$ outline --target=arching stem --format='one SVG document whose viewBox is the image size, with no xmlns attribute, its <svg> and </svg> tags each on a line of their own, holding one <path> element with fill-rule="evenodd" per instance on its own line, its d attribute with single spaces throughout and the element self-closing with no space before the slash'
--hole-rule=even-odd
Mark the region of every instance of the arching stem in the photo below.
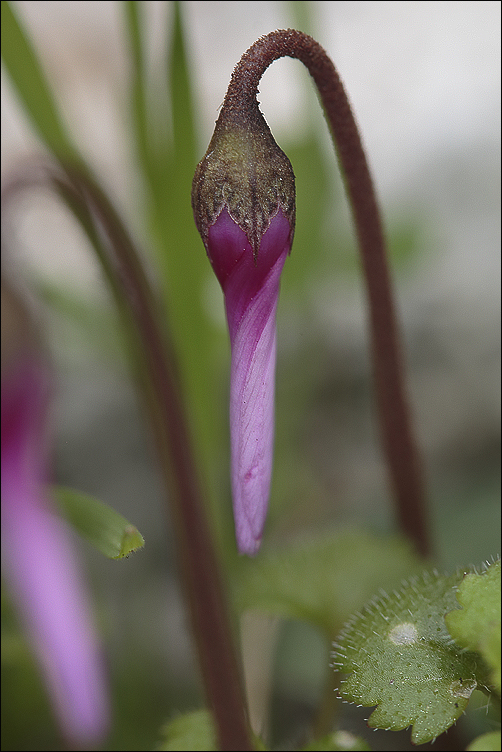
<svg viewBox="0 0 502 752">
<path fill-rule="evenodd" d="M 425 556 L 431 554 L 431 547 L 421 463 L 412 427 L 412 421 L 406 393 L 400 340 L 381 218 L 369 169 L 356 123 L 346 94 L 333 63 L 320 45 L 308 35 L 292 29 L 273 32 L 255 42 L 242 57 L 235 69 L 228 89 L 223 107 L 239 121 L 256 108 L 256 97 L 261 76 L 274 60 L 286 56 L 298 59 L 307 67 L 317 87 L 334 142 L 351 208 L 360 250 L 369 309 L 370 330 L 375 386 L 383 445 L 395 502 L 397 520 L 400 530 L 412 540 L 419 553 Z"/>
</svg>

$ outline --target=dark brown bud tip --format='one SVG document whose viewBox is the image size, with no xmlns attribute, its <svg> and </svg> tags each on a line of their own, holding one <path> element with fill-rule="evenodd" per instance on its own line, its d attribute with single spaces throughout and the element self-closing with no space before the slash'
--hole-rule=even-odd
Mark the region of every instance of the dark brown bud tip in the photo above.
<svg viewBox="0 0 502 752">
<path fill-rule="evenodd" d="M 224 208 L 246 235 L 256 258 L 262 237 L 279 208 L 290 222 L 293 237 L 295 218 L 295 179 L 290 161 L 277 144 L 255 101 L 245 110 L 238 110 L 225 100 L 206 154 L 197 167 L 192 185 L 192 205 L 196 225 L 206 247 L 208 230 L 214 223 Z"/>
</svg>

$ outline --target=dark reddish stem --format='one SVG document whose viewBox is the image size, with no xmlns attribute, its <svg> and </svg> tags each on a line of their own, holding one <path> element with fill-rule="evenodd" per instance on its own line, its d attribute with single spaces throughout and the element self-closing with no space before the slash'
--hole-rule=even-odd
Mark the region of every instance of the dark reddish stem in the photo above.
<svg viewBox="0 0 502 752">
<path fill-rule="evenodd" d="M 155 427 L 170 499 L 181 573 L 183 577 L 206 695 L 215 717 L 219 747 L 223 750 L 251 750 L 245 699 L 219 566 L 205 512 L 205 505 L 176 367 L 176 362 L 170 341 L 158 326 L 159 316 L 151 290 L 131 241 L 113 208 L 94 184 L 84 186 L 87 192 L 92 189 L 93 208 L 106 229 L 118 268 L 118 278 L 137 325 L 139 339 L 143 344 L 146 371 L 153 394 L 153 422 Z"/>
<path fill-rule="evenodd" d="M 219 750 L 254 750 L 249 729 L 240 666 L 237 656 L 219 564 L 205 512 L 205 504 L 171 343 L 160 323 L 162 318 L 156 304 L 156 298 L 144 272 L 141 260 L 125 227 L 110 201 L 84 167 L 67 165 L 64 172 L 49 164 L 44 164 L 41 172 L 12 181 L 4 196 L 33 184 L 51 182 L 78 218 L 97 252 L 125 322 L 134 354 L 157 443 L 175 535 L 180 572 L 184 585 L 192 631 L 198 655 L 206 698 L 214 716 Z"/>
<path fill-rule="evenodd" d="M 383 444 L 393 490 L 399 527 L 414 543 L 418 551 L 425 556 L 431 552 L 425 495 L 420 457 L 414 436 L 406 392 L 399 333 L 386 254 L 386 246 L 374 188 L 358 129 L 346 94 L 333 63 L 324 50 L 315 40 L 299 31 L 282 30 L 271 33 L 254 43 L 243 56 L 234 71 L 223 105 L 237 117 L 256 108 L 256 97 L 261 76 L 274 60 L 286 56 L 298 59 L 307 67 L 317 87 L 337 152 L 353 216 L 360 249 L 369 306 L 371 339 L 375 384 Z"/>
<path fill-rule="evenodd" d="M 170 499 L 181 573 L 184 583 L 206 696 L 214 714 L 219 748 L 223 750 L 251 750 L 245 699 L 219 566 L 205 512 L 205 505 L 176 367 L 176 359 L 170 342 L 158 325 L 159 317 L 154 297 L 132 243 L 115 211 L 95 184 L 86 181 L 83 188 L 92 200 L 93 208 L 106 230 L 113 252 L 112 263 L 118 265 L 116 275 L 137 326 L 138 339 L 143 343 L 146 373 L 153 393 L 151 417 L 156 431 L 163 469 Z"/>
</svg>

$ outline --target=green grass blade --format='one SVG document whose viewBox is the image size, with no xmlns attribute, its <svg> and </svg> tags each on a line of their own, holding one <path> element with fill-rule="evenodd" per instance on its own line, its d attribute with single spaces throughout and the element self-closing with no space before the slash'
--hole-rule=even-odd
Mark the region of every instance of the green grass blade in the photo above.
<svg viewBox="0 0 502 752">
<path fill-rule="evenodd" d="M 166 64 L 166 78 L 169 83 L 168 102 L 165 108 L 161 97 L 150 115 L 157 122 L 169 112 L 170 128 L 154 128 L 159 137 L 155 144 L 156 165 L 150 186 L 151 190 L 150 221 L 162 278 L 164 297 L 175 344 L 197 451 L 204 476 L 212 486 L 211 474 L 215 472 L 215 452 L 220 451 L 228 421 L 223 389 L 219 386 L 217 369 L 218 359 L 225 346 L 226 333 L 215 326 L 205 308 L 208 280 L 212 279 L 212 271 L 201 240 L 195 227 L 190 201 L 192 181 L 197 161 L 203 155 L 196 153 L 192 86 L 180 4 L 175 2 Z M 221 487 L 219 505 L 221 512 Z"/>
<path fill-rule="evenodd" d="M 156 160 L 152 156 L 151 131 L 149 135 L 148 120 L 148 111 L 146 89 L 145 57 L 143 41 L 142 9 L 141 3 L 134 0 L 122 2 L 124 12 L 130 64 L 131 64 L 130 102 L 131 108 L 131 125 L 136 154 L 148 183 L 152 182 L 152 173 L 155 169 Z"/>
<path fill-rule="evenodd" d="M 1 4 L 1 46 L 2 58 L 17 93 L 25 110 L 41 139 L 58 158 L 65 161 L 80 161 L 78 154 L 67 133 L 51 91 L 37 56 L 29 38 L 17 19 L 9 3 L 5 0 Z"/>
<path fill-rule="evenodd" d="M 194 122 L 194 112 L 192 88 L 189 69 L 181 14 L 180 3 L 176 1 L 175 6 L 174 28 L 168 67 L 168 73 L 171 95 L 174 150 L 175 155 L 182 154 L 183 160 L 192 163 L 196 158 L 196 144 Z"/>
</svg>

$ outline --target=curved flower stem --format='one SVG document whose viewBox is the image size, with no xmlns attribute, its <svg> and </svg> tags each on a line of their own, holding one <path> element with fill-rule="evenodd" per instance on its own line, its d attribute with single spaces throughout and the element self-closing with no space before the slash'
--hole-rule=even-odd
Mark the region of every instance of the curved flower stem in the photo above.
<svg viewBox="0 0 502 752">
<path fill-rule="evenodd" d="M 43 164 L 42 176 L 29 176 L 10 189 L 21 188 L 40 182 L 52 184 L 79 220 L 98 255 L 131 338 L 135 362 L 155 435 L 175 532 L 178 560 L 188 605 L 192 631 L 198 655 L 206 698 L 214 715 L 219 750 L 252 750 L 240 669 L 236 654 L 220 570 L 209 527 L 178 376 L 173 348 L 161 322 L 162 318 L 156 304 L 156 298 L 135 247 L 114 207 L 84 166 L 65 166 L 63 171 L 51 164 Z"/>
<path fill-rule="evenodd" d="M 414 543 L 420 554 L 428 555 L 431 551 L 421 464 L 412 428 L 412 422 L 406 394 L 399 334 L 386 255 L 386 246 L 374 188 L 356 123 L 346 94 L 334 65 L 322 47 L 310 36 L 295 30 L 279 30 L 260 38 L 242 57 L 235 69 L 223 105 L 230 109 L 234 118 L 239 121 L 256 106 L 256 98 L 260 77 L 274 60 L 286 56 L 298 59 L 307 67 L 317 87 L 334 142 L 351 207 L 360 249 L 370 313 L 370 329 L 376 392 L 384 450 L 390 473 L 399 527 Z"/>
<path fill-rule="evenodd" d="M 197 648 L 207 698 L 215 717 L 219 747 L 223 750 L 242 750 L 253 749 L 249 736 L 244 695 L 218 562 L 206 517 L 203 498 L 171 342 L 159 326 L 159 312 L 155 310 L 155 299 L 132 243 L 118 216 L 96 184 L 88 180 L 84 184 L 84 191 L 90 195 L 92 207 L 105 227 L 112 253 L 111 264 L 116 266 L 116 277 L 121 287 L 119 293 L 129 306 L 137 325 L 137 336 L 143 344 L 145 363 L 151 394 L 151 417 L 156 431 L 176 535 L 178 558 L 187 596 L 193 633 Z"/>
</svg>

